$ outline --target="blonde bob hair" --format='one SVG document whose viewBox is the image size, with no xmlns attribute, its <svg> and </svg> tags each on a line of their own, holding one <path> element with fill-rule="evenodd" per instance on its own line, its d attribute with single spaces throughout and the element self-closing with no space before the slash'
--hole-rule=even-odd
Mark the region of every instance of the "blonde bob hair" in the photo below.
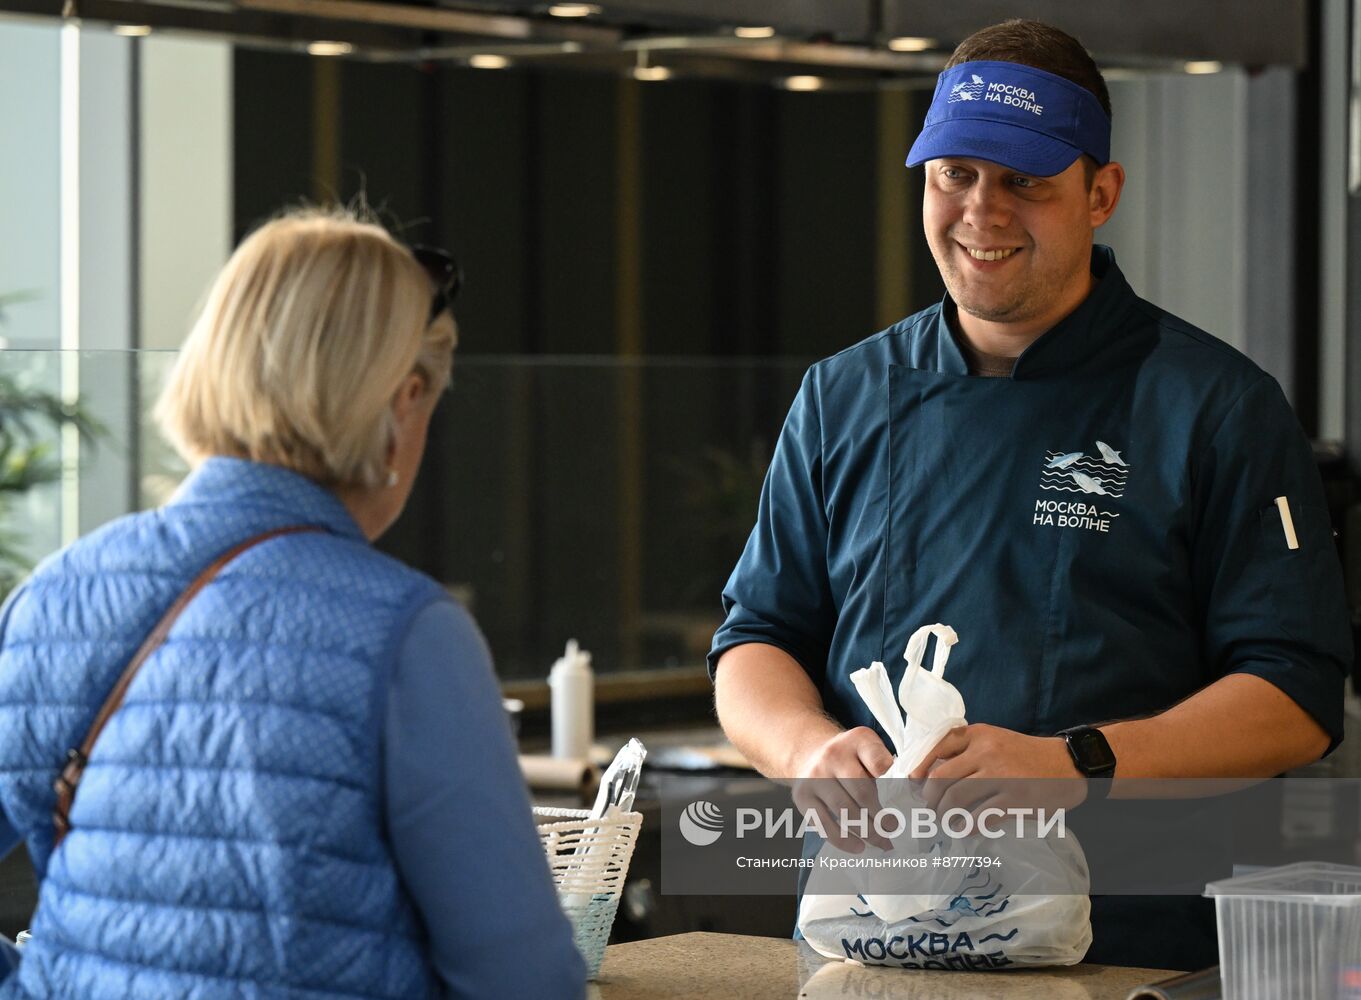
<svg viewBox="0 0 1361 1000">
<path fill-rule="evenodd" d="M 422 266 L 382 226 L 351 210 L 306 208 L 289 212 L 262 226 L 241 243 L 220 272 L 172 370 L 154 414 L 169 442 L 192 464 L 217 454 L 282 465 L 327 486 L 376 486 L 383 481 L 394 430 L 392 403 L 401 384 L 411 372 L 423 376 L 427 392 L 440 392 L 448 385 L 456 329 L 448 312 L 427 324 L 434 289 Z"/>
</svg>

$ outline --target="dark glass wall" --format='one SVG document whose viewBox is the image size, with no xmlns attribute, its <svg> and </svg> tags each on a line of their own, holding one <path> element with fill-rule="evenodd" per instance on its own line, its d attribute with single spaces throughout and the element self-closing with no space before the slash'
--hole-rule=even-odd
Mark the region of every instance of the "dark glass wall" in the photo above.
<svg viewBox="0 0 1361 1000">
<path fill-rule="evenodd" d="M 454 387 L 435 418 L 424 470 L 407 511 L 381 545 L 445 583 L 473 607 L 505 677 L 540 677 L 570 634 L 593 650 L 600 670 L 699 663 L 719 614 L 719 592 L 751 526 L 761 475 L 806 364 L 845 347 L 883 327 L 881 281 L 905 282 L 912 309 L 927 305 L 942 292 L 919 229 L 920 178 L 899 172 L 905 150 L 894 150 L 888 182 L 908 185 L 892 219 L 884 217 L 880 95 L 874 91 L 791 93 L 767 85 L 680 79 L 658 84 L 559 70 L 490 71 L 340 62 L 241 50 L 235 58 L 237 235 L 291 200 L 364 197 L 410 240 L 448 245 L 462 258 L 468 279 L 457 309 L 461 335 Z M 884 274 L 878 256 L 883 226 L 910 243 L 907 274 Z M 914 134 L 929 94 L 912 94 L 904 134 Z"/>
</svg>

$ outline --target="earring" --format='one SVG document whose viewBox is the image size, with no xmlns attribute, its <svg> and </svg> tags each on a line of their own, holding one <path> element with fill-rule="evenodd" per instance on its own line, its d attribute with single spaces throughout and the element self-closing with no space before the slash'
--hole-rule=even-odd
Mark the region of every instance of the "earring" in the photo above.
<svg viewBox="0 0 1361 1000">
<path fill-rule="evenodd" d="M 399 474 L 395 468 L 389 468 L 386 477 L 386 486 L 390 488 L 396 486 L 399 481 Z"/>
</svg>

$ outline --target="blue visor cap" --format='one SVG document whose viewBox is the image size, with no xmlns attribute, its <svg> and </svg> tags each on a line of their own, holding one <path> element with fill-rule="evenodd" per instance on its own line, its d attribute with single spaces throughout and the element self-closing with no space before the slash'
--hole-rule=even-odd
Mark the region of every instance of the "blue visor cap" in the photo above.
<svg viewBox="0 0 1361 1000">
<path fill-rule="evenodd" d="M 1094 93 L 1062 77 L 1018 63 L 981 61 L 960 64 L 941 73 L 923 128 L 909 152 L 906 163 L 909 168 L 942 156 L 984 159 L 1032 176 L 1046 177 L 1061 173 L 1085 152 L 1101 165 L 1109 162 L 1110 122 Z"/>
</svg>

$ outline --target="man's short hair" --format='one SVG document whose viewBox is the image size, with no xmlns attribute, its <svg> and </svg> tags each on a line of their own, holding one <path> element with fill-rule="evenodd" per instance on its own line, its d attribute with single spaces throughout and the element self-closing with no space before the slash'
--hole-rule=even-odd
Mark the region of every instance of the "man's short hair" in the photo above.
<svg viewBox="0 0 1361 1000">
<path fill-rule="evenodd" d="M 1041 22 L 1021 19 L 1011 19 L 982 29 L 962 41 L 950 56 L 945 68 L 972 61 L 996 61 L 1020 63 L 1060 76 L 1092 92 L 1109 118 L 1113 114 L 1106 82 L 1092 57 L 1077 39 L 1059 29 Z"/>
<path fill-rule="evenodd" d="M 965 62 L 982 61 L 1014 62 L 1045 71 L 1064 78 L 1090 91 L 1097 99 L 1108 119 L 1112 117 L 1112 107 L 1106 82 L 1093 58 L 1077 39 L 1056 27 L 1037 21 L 1021 19 L 1011 19 L 982 29 L 969 36 L 958 45 L 946 63 L 947 69 Z M 1092 183 L 1097 163 L 1085 154 L 1082 158 L 1088 186 Z"/>
<path fill-rule="evenodd" d="M 192 463 L 216 454 L 278 464 L 328 486 L 375 486 L 383 480 L 388 449 L 394 432 L 392 401 L 404 379 L 413 372 L 423 376 L 427 392 L 439 392 L 447 385 L 456 330 L 447 311 L 430 323 L 432 283 L 412 253 L 365 213 L 339 209 L 304 209 L 289 212 L 259 228 L 238 247 L 215 280 L 204 309 L 186 340 L 155 410 L 165 437 Z"/>
</svg>

